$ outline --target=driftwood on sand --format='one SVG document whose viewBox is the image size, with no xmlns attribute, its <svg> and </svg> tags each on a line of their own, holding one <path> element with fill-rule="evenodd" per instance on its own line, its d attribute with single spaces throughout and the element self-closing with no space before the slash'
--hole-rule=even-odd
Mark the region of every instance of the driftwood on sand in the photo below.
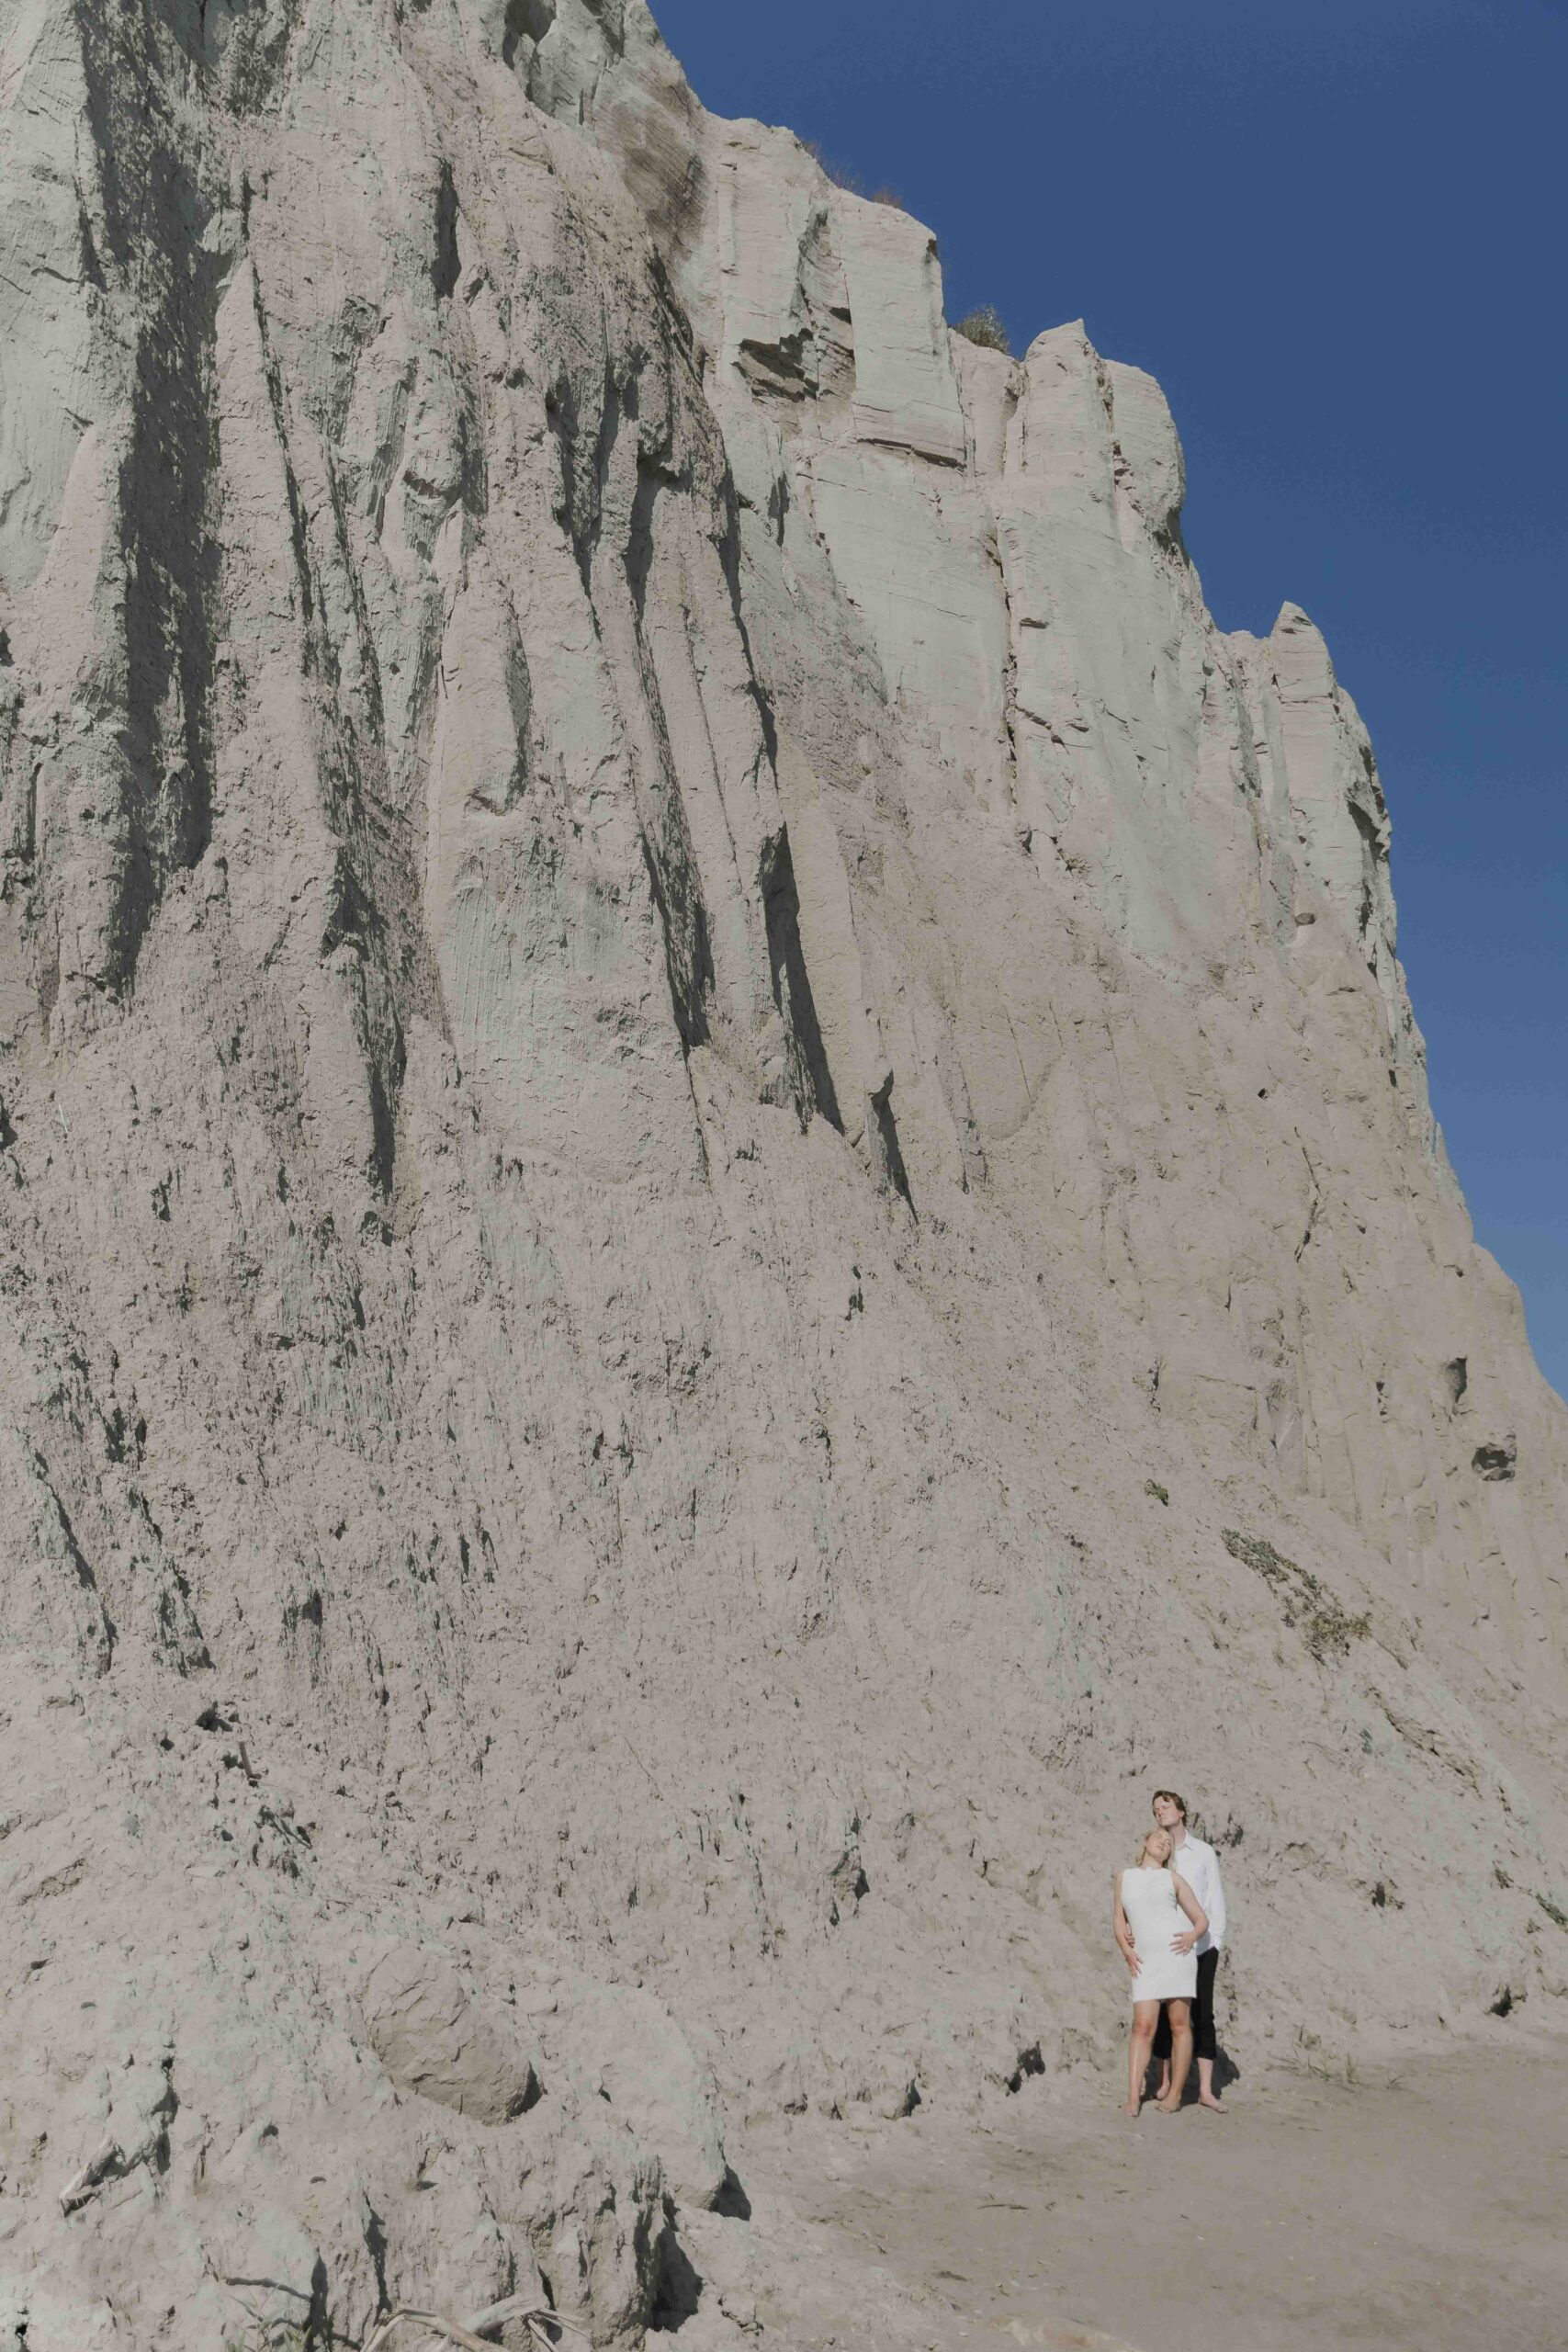
<svg viewBox="0 0 1568 2352">
<path fill-rule="evenodd" d="M 575 2322 L 548 2308 L 530 2305 L 524 2299 L 512 2298 L 476 2315 L 470 2324 L 464 2324 L 446 2315 L 402 2306 L 388 2314 L 367 2339 L 360 2352 L 385 2352 L 397 2332 L 405 2327 L 422 2329 L 440 2341 L 461 2347 L 463 2352 L 495 2352 L 495 2337 L 490 2332 L 508 2324 L 523 2324 L 546 2352 L 556 2352 L 557 2339 L 548 2331 L 565 2329 L 587 2341 L 587 2331 Z"/>
</svg>

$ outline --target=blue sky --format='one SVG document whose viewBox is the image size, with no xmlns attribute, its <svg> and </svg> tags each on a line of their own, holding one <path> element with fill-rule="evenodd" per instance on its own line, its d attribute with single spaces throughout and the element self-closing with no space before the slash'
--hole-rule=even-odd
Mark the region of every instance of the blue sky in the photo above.
<svg viewBox="0 0 1568 2352">
<path fill-rule="evenodd" d="M 1041 328 L 1080 315 L 1102 352 L 1148 368 L 1167 388 L 1188 453 L 1187 538 L 1221 624 L 1266 631 L 1287 596 L 1317 620 L 1372 732 L 1393 814 L 1402 951 L 1429 1050 L 1433 1096 L 1481 1238 L 1521 1285 L 1537 1354 L 1560 1391 L 1568 1391 L 1568 1094 L 1562 947 L 1568 902 L 1568 351 L 1563 234 L 1568 205 L 1568 0 L 652 0 L 662 30 L 710 107 L 789 124 L 871 186 L 888 185 L 939 235 L 951 314 L 994 300 L 1021 351 Z"/>
</svg>

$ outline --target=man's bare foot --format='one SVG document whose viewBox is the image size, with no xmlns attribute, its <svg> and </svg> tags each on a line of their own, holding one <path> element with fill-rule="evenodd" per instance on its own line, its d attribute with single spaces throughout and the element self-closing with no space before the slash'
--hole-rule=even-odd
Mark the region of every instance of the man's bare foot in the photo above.
<svg viewBox="0 0 1568 2352">
<path fill-rule="evenodd" d="M 1217 2097 L 1200 2093 L 1198 2103 L 1210 2111 L 1223 2115 L 1228 2111 Z"/>
</svg>

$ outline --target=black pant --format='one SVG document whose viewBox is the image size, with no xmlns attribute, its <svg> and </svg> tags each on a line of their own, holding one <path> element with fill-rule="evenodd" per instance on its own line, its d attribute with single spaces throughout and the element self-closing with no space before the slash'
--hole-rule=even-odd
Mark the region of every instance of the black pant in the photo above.
<svg viewBox="0 0 1568 2352">
<path fill-rule="evenodd" d="M 1191 2006 L 1195 2056 L 1213 2061 L 1218 2053 L 1214 2021 L 1214 1987 L 1219 1958 L 1217 1949 L 1198 1955 L 1196 1992 Z M 1153 2046 L 1153 2057 L 1162 2064 L 1170 2060 L 1172 2041 L 1168 2007 L 1162 2005 Z"/>
</svg>

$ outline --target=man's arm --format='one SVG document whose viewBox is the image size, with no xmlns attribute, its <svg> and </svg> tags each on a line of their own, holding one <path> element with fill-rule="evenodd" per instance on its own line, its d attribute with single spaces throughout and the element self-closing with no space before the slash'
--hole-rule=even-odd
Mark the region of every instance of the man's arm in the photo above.
<svg viewBox="0 0 1568 2352">
<path fill-rule="evenodd" d="M 1217 1849 L 1212 1849 L 1206 1906 L 1209 1917 L 1209 1933 L 1216 1947 L 1223 1945 L 1226 1928 L 1226 1908 Z"/>
<path fill-rule="evenodd" d="M 1189 1881 L 1178 1874 L 1173 1875 L 1173 1883 L 1179 1905 L 1192 1925 L 1172 1939 L 1171 1951 L 1183 1955 L 1190 1952 L 1209 1927 L 1208 1917 Z"/>
<path fill-rule="evenodd" d="M 1122 1874 L 1118 1871 L 1113 1878 L 1113 1938 L 1132 1974 L 1135 1977 L 1141 1969 L 1130 1927 L 1122 1902 L 1121 1894 Z"/>
</svg>

